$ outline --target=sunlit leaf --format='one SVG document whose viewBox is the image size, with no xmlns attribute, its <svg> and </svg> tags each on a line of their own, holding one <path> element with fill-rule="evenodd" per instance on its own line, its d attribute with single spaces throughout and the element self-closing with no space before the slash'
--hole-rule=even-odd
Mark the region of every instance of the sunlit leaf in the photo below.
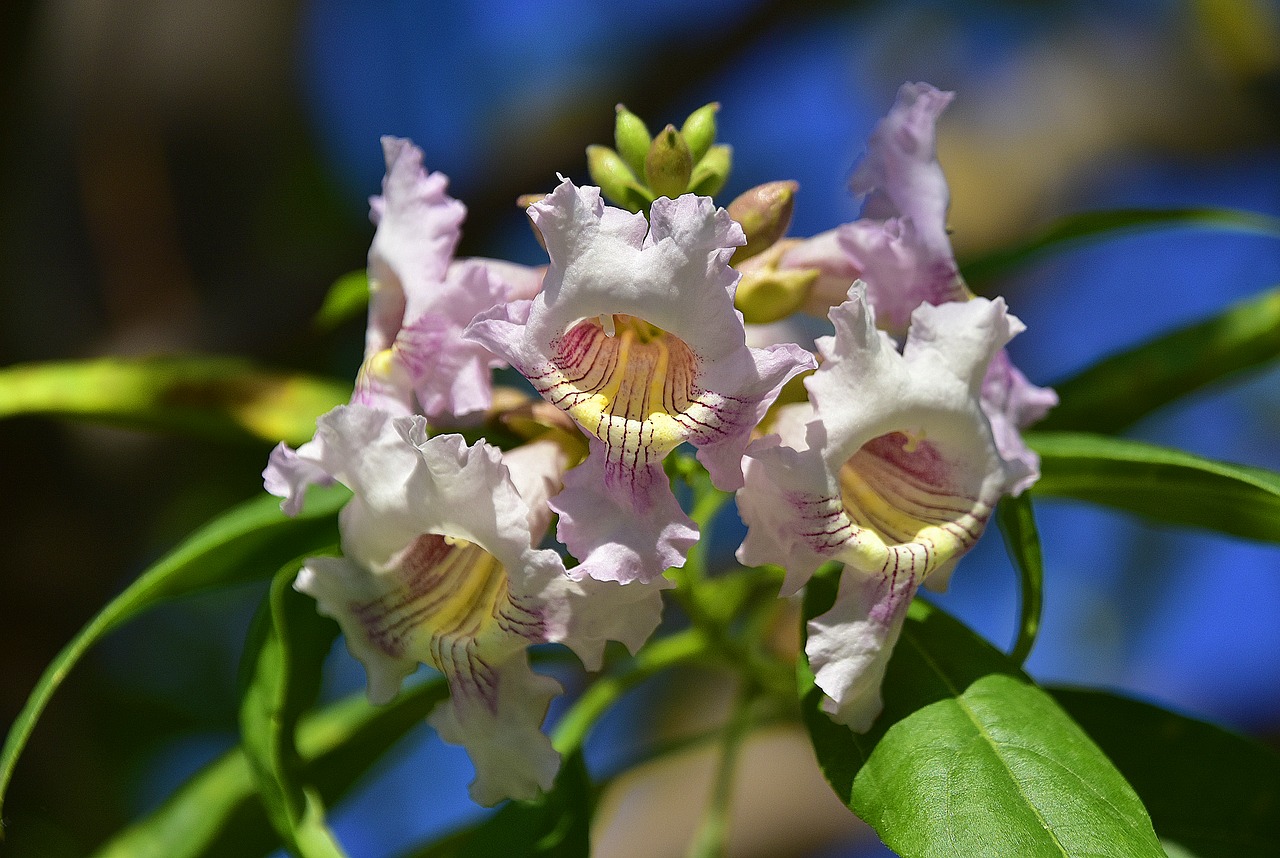
<svg viewBox="0 0 1280 858">
<path fill-rule="evenodd" d="M 1027 433 L 1027 441 L 1041 457 L 1042 476 L 1031 490 L 1037 495 L 1065 496 L 1141 514 L 1156 521 L 1203 528 L 1254 539 L 1280 543 L 1280 473 L 1202 458 L 1182 451 L 1132 440 L 1080 433 L 1034 433 Z"/>
<path fill-rule="evenodd" d="M 127 828 L 95 853 L 95 858 L 255 858 L 279 848 L 279 837 L 267 819 L 263 803 L 258 798 L 257 783 L 243 752 L 238 748 L 216 760 L 181 786 L 154 812 Z M 300 779 L 314 786 L 323 802 L 333 805 L 381 756 L 448 696 L 447 684 L 440 678 L 407 689 L 388 705 L 374 707 L 360 694 L 302 718 L 296 736 L 302 763 Z"/>
<path fill-rule="evenodd" d="M 366 271 L 358 270 L 347 274 L 338 279 L 330 288 L 319 311 L 313 321 L 313 326 L 319 331 L 328 331 L 349 320 L 358 317 L 366 311 L 369 301 L 369 283 Z"/>
<path fill-rule="evenodd" d="M 590 854 L 590 825 L 594 804 L 593 788 L 580 751 L 564 758 L 553 789 L 534 802 L 509 802 L 499 811 L 481 822 L 411 852 L 406 858 L 587 858 Z"/>
<path fill-rule="evenodd" d="M 1165 857 L 1139 798 L 1100 750 L 1047 693 L 1033 684 L 1008 658 L 938 609 L 917 599 L 895 649 L 884 684 L 885 710 L 865 735 L 831 721 L 820 709 L 821 693 L 802 660 L 800 674 L 805 718 L 821 767 L 838 796 L 903 858 L 970 856 L 1114 856 L 1118 858 Z M 827 610 L 835 596 L 835 581 L 820 576 L 809 584 L 804 615 L 811 618 Z"/>
<path fill-rule="evenodd" d="M 201 528 L 173 551 L 144 572 L 134 583 L 102 609 L 62 650 L 45 671 L 9 731 L 0 758 L 0 796 L 2 800 L 17 761 L 37 721 L 59 685 L 88 649 L 114 628 L 161 602 L 204 589 L 267 577 L 287 561 L 309 551 L 337 542 L 336 512 L 350 495 L 343 487 L 312 491 L 303 513 L 292 520 L 279 511 L 279 498 L 265 496 L 240 505 Z"/>
<path fill-rule="evenodd" d="M 1213 725 L 1104 692 L 1079 689 L 1052 689 L 1052 694 L 1119 768 L 1145 803 L 1160 838 L 1199 858 L 1271 858 L 1280 846 L 1280 755 L 1266 746 Z"/>
<path fill-rule="evenodd" d="M 968 283 L 979 291 L 985 283 L 1041 255 L 1085 243 L 1143 231 L 1183 227 L 1228 230 L 1280 237 L 1280 218 L 1249 211 L 1219 208 L 1181 208 L 1177 209 L 1120 209 L 1075 213 L 1061 218 L 1033 237 L 1012 247 L 1002 248 L 962 263 L 961 270 Z"/>
<path fill-rule="evenodd" d="M 1238 372 L 1262 365 L 1280 356 L 1280 286 L 1239 303 L 1213 317 L 1162 336 L 1105 359 L 1069 379 L 1055 384 L 1061 401 L 1037 427 L 1046 430 L 1081 430 L 1107 433 L 1119 431 L 1158 408 L 1189 393 Z"/>
<path fill-rule="evenodd" d="M 49 415 L 141 429 L 170 431 L 221 439 L 257 438 L 273 443 L 282 440 L 297 445 L 314 435 L 316 417 L 350 398 L 350 385 L 303 374 L 264 369 L 247 360 L 227 357 L 188 356 L 180 357 L 116 358 L 20 365 L 0 369 L 0 418 L 29 414 Z"/>
<path fill-rule="evenodd" d="M 334 621 L 317 613 L 315 600 L 294 590 L 292 585 L 300 564 L 291 561 L 277 574 L 251 631 L 244 656 L 242 678 L 245 686 L 240 709 L 241 742 L 269 818 L 289 851 L 303 858 L 335 858 L 344 854 L 324 821 L 324 802 L 302 778 L 302 761 L 296 746 L 295 732 L 300 714 L 318 697 L 323 661 L 339 631 Z"/>
<path fill-rule="evenodd" d="M 1042 604 L 1043 562 L 1040 541 L 1030 496 L 1025 493 L 1018 497 L 1004 497 L 997 506 L 997 519 L 1008 554 L 1019 572 L 1021 596 L 1021 606 L 1017 636 L 1010 658 L 1018 665 L 1022 665 L 1031 651 L 1039 630 Z"/>
</svg>

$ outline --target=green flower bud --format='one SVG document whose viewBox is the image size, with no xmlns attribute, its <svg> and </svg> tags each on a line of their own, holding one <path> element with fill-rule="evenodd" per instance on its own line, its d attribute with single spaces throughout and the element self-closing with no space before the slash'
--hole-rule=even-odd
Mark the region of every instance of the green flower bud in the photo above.
<svg viewBox="0 0 1280 858">
<path fill-rule="evenodd" d="M 651 136 L 643 120 L 619 103 L 616 107 L 615 136 L 615 145 L 618 153 L 630 168 L 636 178 L 644 176 L 645 160 L 651 146 Z"/>
<path fill-rule="evenodd" d="M 731 260 L 731 264 L 736 264 L 770 247 L 785 235 L 793 214 L 794 196 L 799 184 L 793 181 L 775 181 L 756 186 L 743 193 L 729 204 L 728 211 L 731 217 L 740 224 L 747 238 L 747 244 L 737 249 Z"/>
<path fill-rule="evenodd" d="M 745 322 L 753 324 L 764 324 L 780 320 L 799 310 L 807 297 L 810 289 L 817 280 L 820 272 L 816 269 L 766 269 L 744 272 L 739 282 L 735 297 L 735 305 L 742 312 Z"/>
<path fill-rule="evenodd" d="M 665 196 L 673 199 L 686 192 L 690 184 L 693 162 L 689 148 L 680 132 L 672 125 L 668 125 L 652 141 L 644 163 L 644 174 L 650 190 L 655 197 Z"/>
<path fill-rule="evenodd" d="M 592 181 L 600 187 L 605 197 L 615 204 L 634 212 L 647 208 L 653 197 L 639 184 L 631 170 L 617 152 L 605 146 L 593 145 L 587 148 L 588 171 Z"/>
<path fill-rule="evenodd" d="M 682 126 L 681 133 L 689 147 L 692 159 L 695 165 L 701 160 L 716 139 L 716 122 L 715 118 L 720 106 L 718 102 L 712 102 L 691 113 Z"/>
<path fill-rule="evenodd" d="M 732 148 L 724 144 L 718 144 L 710 147 L 692 172 L 688 187 L 689 192 L 705 196 L 713 196 L 721 190 L 730 172 L 732 161 Z"/>
</svg>

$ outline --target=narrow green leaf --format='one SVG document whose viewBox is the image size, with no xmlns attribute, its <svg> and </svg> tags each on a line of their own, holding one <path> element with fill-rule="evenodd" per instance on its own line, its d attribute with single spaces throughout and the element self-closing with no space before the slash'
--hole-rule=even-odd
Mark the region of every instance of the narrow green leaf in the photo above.
<svg viewBox="0 0 1280 858">
<path fill-rule="evenodd" d="M 1008 248 L 1003 248 L 964 262 L 961 267 L 965 279 L 976 288 L 995 278 L 1041 255 L 1083 243 L 1149 230 L 1186 227 L 1239 231 L 1280 238 L 1280 218 L 1249 211 L 1219 208 L 1181 208 L 1177 209 L 1123 209 L 1083 212 L 1063 217 L 1029 240 Z"/>
<path fill-rule="evenodd" d="M 407 858 L 587 858 L 590 853 L 590 824 L 594 808 L 594 791 L 580 751 L 565 757 L 553 788 L 535 802 L 509 802 L 495 814 L 480 822 L 412 852 Z"/>
<path fill-rule="evenodd" d="M 1280 847 L 1280 755 L 1266 746 L 1213 725 L 1143 703 L 1095 690 L 1056 688 L 1050 692 L 1112 760 L 1142 798 L 1161 838 L 1200 858 L 1272 858 Z"/>
<path fill-rule="evenodd" d="M 323 661 L 338 632 L 335 622 L 318 614 L 314 600 L 292 589 L 299 564 L 291 561 L 277 575 L 251 631 L 244 658 L 243 671 L 244 690 L 240 707 L 241 742 L 270 820 L 289 850 L 302 858 L 336 858 L 345 854 L 325 824 L 323 800 L 300 778 L 302 764 L 294 736 L 300 714 L 318 697 Z"/>
<path fill-rule="evenodd" d="M 822 695 L 803 660 L 799 671 L 805 721 L 823 771 L 840 798 L 874 828 L 887 845 L 905 858 L 968 856 L 1096 856 L 1165 858 L 1140 799 L 1097 747 L 1048 694 L 1034 685 L 1009 659 L 940 610 L 918 599 L 912 606 L 883 683 L 885 710 L 865 735 L 832 722 L 820 709 Z M 835 581 L 821 576 L 810 583 L 803 613 L 811 618 L 827 610 L 835 598 Z"/>
<path fill-rule="evenodd" d="M 330 331 L 350 319 L 358 317 L 366 311 L 369 301 L 369 281 L 365 269 L 346 274 L 333 283 L 328 292 L 319 311 L 313 321 L 313 327 L 322 332 Z"/>
<path fill-rule="evenodd" d="M 127 828 L 95 853 L 95 858 L 249 858 L 266 854 L 279 847 L 279 837 L 268 821 L 263 803 L 258 800 L 257 783 L 244 753 L 237 747 L 206 767 L 175 792 L 157 810 Z M 378 758 L 415 726 L 449 693 L 443 677 L 405 689 L 391 704 L 375 707 L 359 694 L 303 718 L 299 726 L 297 743 L 302 762 L 300 780 L 313 785 L 321 800 L 332 806 Z"/>
<path fill-rule="evenodd" d="M 1026 434 L 1028 444 L 1040 455 L 1042 475 L 1032 490 L 1037 496 L 1052 495 L 1073 498 L 1133 512 L 1161 522 L 1198 527 L 1258 540 L 1280 542 L 1280 473 L 1202 458 L 1182 451 L 1132 440 L 1080 433 L 1033 433 Z"/>
<path fill-rule="evenodd" d="M 1122 430 L 1153 411 L 1185 395 L 1238 372 L 1257 367 L 1280 357 L 1280 287 L 1276 287 L 1232 306 L 1216 316 L 1156 338 L 1127 351 L 1106 358 L 1069 379 L 1053 385 L 1062 400 L 1037 427 L 1046 430 L 1078 430 L 1110 433 Z"/>
<path fill-rule="evenodd" d="M 350 385 L 302 374 L 263 369 L 244 359 L 208 356 L 141 358 L 106 358 L 90 360 L 18 365 L 0 369 L 0 418 L 29 414 L 74 418 L 138 429 L 173 431 L 218 439 L 255 438 L 272 442 L 302 443 L 314 435 L 316 417 L 350 398 Z"/>
<path fill-rule="evenodd" d="M 1010 655 L 1011 660 L 1019 666 L 1024 664 L 1033 646 L 1038 633 L 1042 608 L 1043 564 L 1041 546 L 1030 497 L 1026 492 L 1018 497 L 1004 497 L 997 506 L 997 519 L 1008 555 L 1020 575 L 1021 607 L 1016 641 Z"/>
<path fill-rule="evenodd" d="M 292 520 L 279 511 L 279 498 L 265 496 L 242 504 L 209 523 L 151 567 L 101 611 L 68 643 L 46 670 L 9 731 L 0 757 L 0 798 L 1 802 L 18 758 L 47 703 L 70 670 L 91 646 L 113 629 L 160 602 L 215 586 L 223 586 L 264 577 L 287 561 L 306 552 L 337 541 L 336 512 L 350 495 L 346 488 L 336 487 L 324 490 L 313 490 L 303 512 Z"/>
</svg>

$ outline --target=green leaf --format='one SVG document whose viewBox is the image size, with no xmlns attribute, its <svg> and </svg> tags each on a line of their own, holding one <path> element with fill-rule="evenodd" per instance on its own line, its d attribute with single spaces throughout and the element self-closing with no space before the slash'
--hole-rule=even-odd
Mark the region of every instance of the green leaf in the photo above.
<svg viewBox="0 0 1280 858">
<path fill-rule="evenodd" d="M 313 327 L 320 332 L 328 332 L 349 320 L 365 313 L 369 303 L 369 282 L 366 270 L 357 270 L 349 273 L 339 278 L 330 288 L 319 311 L 313 320 Z"/>
<path fill-rule="evenodd" d="M 1124 209 L 1082 212 L 1063 217 L 1029 240 L 1009 248 L 1003 248 L 964 262 L 961 266 L 963 276 L 975 288 L 1041 255 L 1083 243 L 1149 230 L 1182 227 L 1193 227 L 1239 231 L 1280 238 L 1280 218 L 1249 211 L 1218 208 L 1182 208 L 1178 209 Z"/>
<path fill-rule="evenodd" d="M 1132 440 L 1080 433 L 1033 433 L 1026 433 L 1027 442 L 1040 455 L 1042 476 L 1032 489 L 1035 494 L 1069 497 L 1137 513 L 1160 522 L 1198 527 L 1258 540 L 1280 542 L 1280 473 L 1202 458 L 1182 451 Z"/>
<path fill-rule="evenodd" d="M 1103 749 L 1143 799 L 1159 836 L 1200 858 L 1271 858 L 1280 844 L 1280 755 L 1266 746 L 1213 725 L 1118 696 L 1094 690 L 1052 688 L 1053 696 Z"/>
<path fill-rule="evenodd" d="M 313 437 L 316 417 L 350 398 L 350 385 L 297 373 L 267 370 L 239 358 L 204 356 L 116 358 L 20 365 L 0 369 L 0 418 L 32 414 L 81 419 L 138 429 L 173 431 L 218 439 L 255 439 L 299 444 Z"/>
<path fill-rule="evenodd" d="M 292 520 L 279 511 L 279 498 L 266 496 L 241 504 L 203 527 L 149 569 L 98 613 L 64 648 L 46 670 L 9 731 L 0 758 L 0 798 L 1 802 L 18 758 L 46 705 L 65 677 L 89 648 L 113 629 L 160 602 L 208 588 L 262 578 L 304 552 L 334 543 L 337 538 L 336 513 L 350 495 L 344 487 L 312 491 L 303 512 Z"/>
<path fill-rule="evenodd" d="M 1020 575 L 1021 606 L 1017 637 L 1009 658 L 1019 666 L 1024 664 L 1033 646 L 1038 633 L 1042 608 L 1043 564 L 1041 546 L 1030 496 L 1026 492 L 1018 497 L 1004 497 L 997 506 L 997 519 L 1008 554 Z"/>
<path fill-rule="evenodd" d="M 1140 799 L 1097 747 L 1047 693 L 1033 684 L 1009 659 L 940 610 L 918 599 L 912 606 L 889 665 L 883 688 L 885 710 L 865 735 L 832 722 L 820 708 L 822 694 L 802 659 L 799 674 L 805 720 L 822 769 L 838 796 L 903 858 L 1001 856 L 1101 856 L 1165 858 Z M 810 618 L 825 612 L 835 599 L 835 580 L 822 576 L 810 582 L 803 613 Z"/>
<path fill-rule="evenodd" d="M 1154 339 L 1122 353 L 1104 359 L 1071 378 L 1054 385 L 1060 396 L 1060 402 L 1037 427 L 1046 430 L 1081 430 L 1108 433 L 1120 431 L 1163 405 L 1230 375 L 1265 364 L 1280 356 L 1280 286 L 1232 306 L 1211 318 Z"/>
<path fill-rule="evenodd" d="M 552 789 L 535 802 L 509 802 L 496 813 L 483 821 L 410 853 L 409 858 L 587 858 L 590 853 L 590 823 L 594 809 L 593 787 L 580 751 L 564 758 Z"/>
<path fill-rule="evenodd" d="M 205 768 L 176 791 L 157 810 L 130 826 L 95 853 L 95 858 L 206 858 L 261 856 L 279 847 L 279 837 L 268 821 L 263 803 L 258 800 L 257 783 L 244 753 L 237 747 Z M 300 780 L 312 785 L 325 803 L 333 805 L 372 764 L 446 698 L 449 692 L 443 677 L 405 689 L 392 703 L 375 708 L 360 694 L 302 718 L 297 743 L 302 762 Z"/>
<path fill-rule="evenodd" d="M 240 707 L 241 743 L 255 777 L 268 817 L 288 849 L 302 858 L 336 858 L 345 854 L 325 824 L 323 800 L 300 779 L 302 763 L 294 737 L 299 716 L 318 697 L 323 661 L 339 631 L 335 623 L 317 612 L 315 600 L 293 589 L 299 563 L 290 562 L 277 574 L 251 631 L 243 660 L 244 688 Z"/>
</svg>

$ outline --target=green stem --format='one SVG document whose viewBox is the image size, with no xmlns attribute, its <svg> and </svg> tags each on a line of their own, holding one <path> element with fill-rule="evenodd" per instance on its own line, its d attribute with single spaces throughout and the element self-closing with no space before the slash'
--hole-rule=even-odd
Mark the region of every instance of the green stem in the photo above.
<svg viewBox="0 0 1280 858">
<path fill-rule="evenodd" d="M 555 727 L 552 737 L 553 746 L 563 757 L 579 749 L 596 721 L 629 690 L 662 670 L 703 657 L 710 648 L 710 642 L 703 630 L 694 627 L 650 643 L 638 654 L 625 671 L 600 678 L 592 684 L 574 704 Z"/>
<path fill-rule="evenodd" d="M 714 780 L 711 797 L 698 832 L 687 854 L 689 858 L 724 858 L 729 827 L 734 778 L 742 746 L 752 723 L 751 710 L 757 691 L 750 679 L 746 679 L 729 720 L 724 727 L 722 749 Z"/>
</svg>

